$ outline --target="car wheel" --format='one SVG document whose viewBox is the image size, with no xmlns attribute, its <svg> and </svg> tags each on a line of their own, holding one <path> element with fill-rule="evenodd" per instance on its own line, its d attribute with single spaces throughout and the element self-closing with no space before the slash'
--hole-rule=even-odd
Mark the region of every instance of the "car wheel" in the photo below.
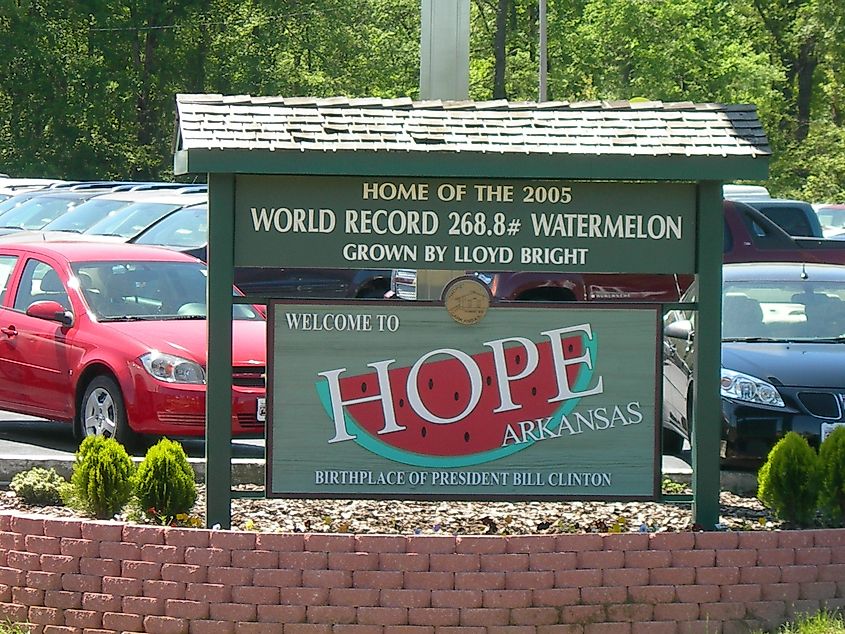
<svg viewBox="0 0 845 634">
<path fill-rule="evenodd" d="M 115 380 L 108 376 L 101 375 L 94 378 L 88 385 L 82 399 L 78 419 L 81 437 L 100 435 L 113 438 L 122 444 L 128 451 L 138 444 L 138 436 L 129 426 L 121 390 Z"/>
</svg>

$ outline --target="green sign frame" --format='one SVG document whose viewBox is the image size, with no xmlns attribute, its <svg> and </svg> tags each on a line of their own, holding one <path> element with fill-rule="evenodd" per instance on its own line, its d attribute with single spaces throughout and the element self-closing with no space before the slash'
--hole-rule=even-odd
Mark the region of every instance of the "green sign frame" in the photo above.
<svg viewBox="0 0 845 634">
<path fill-rule="evenodd" d="M 238 175 L 236 181 L 234 241 L 236 266 L 277 266 L 280 245 L 284 244 L 285 266 L 304 268 L 418 268 L 497 271 L 562 271 L 652 273 L 694 273 L 695 264 L 696 219 L 695 186 L 688 183 L 603 183 L 541 179 L 456 179 Z"/>
<path fill-rule="evenodd" d="M 324 302 L 290 300 L 272 302 L 269 307 L 269 344 L 267 497 L 442 499 L 623 499 L 654 500 L 660 495 L 660 387 L 656 379 L 660 371 L 661 307 L 635 304 L 591 306 L 566 304 L 493 305 L 476 324 L 458 323 L 441 302 Z"/>
</svg>

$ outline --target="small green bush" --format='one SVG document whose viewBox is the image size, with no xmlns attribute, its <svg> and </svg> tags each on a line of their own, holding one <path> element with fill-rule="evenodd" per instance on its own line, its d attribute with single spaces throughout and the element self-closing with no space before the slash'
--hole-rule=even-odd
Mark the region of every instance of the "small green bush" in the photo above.
<svg viewBox="0 0 845 634">
<path fill-rule="evenodd" d="M 819 493 L 819 506 L 833 521 L 841 524 L 845 519 L 845 427 L 838 427 L 821 443 L 819 454 L 821 477 L 821 483 Z"/>
<path fill-rule="evenodd" d="M 181 444 L 163 437 L 159 442 L 150 448 L 138 468 L 135 478 L 135 493 L 139 504 L 148 517 L 166 524 L 172 523 L 177 515 L 187 514 L 193 506 L 197 497 L 195 474 Z"/>
<path fill-rule="evenodd" d="M 97 435 L 85 437 L 76 453 L 71 479 L 71 486 L 65 500 L 68 504 L 99 519 L 109 519 L 122 510 L 131 497 L 134 466 L 123 445 L 114 439 Z"/>
<path fill-rule="evenodd" d="M 10 482 L 10 488 L 20 498 L 29 504 L 38 505 L 62 505 L 62 489 L 69 483 L 52 468 L 34 467 L 28 470 L 15 474 Z"/>
<path fill-rule="evenodd" d="M 820 468 L 818 455 L 803 436 L 790 431 L 772 448 L 765 463 L 758 473 L 758 490 L 757 497 L 781 519 L 803 526 L 808 525 L 814 517 L 817 506 L 818 490 L 820 479 Z"/>
</svg>

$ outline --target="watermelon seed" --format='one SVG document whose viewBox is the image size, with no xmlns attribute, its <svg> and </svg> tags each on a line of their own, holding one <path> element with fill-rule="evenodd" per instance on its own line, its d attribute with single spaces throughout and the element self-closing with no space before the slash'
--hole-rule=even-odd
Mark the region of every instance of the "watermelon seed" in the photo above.
<svg viewBox="0 0 845 634">
<path fill-rule="evenodd" d="M 403 407 L 404 407 L 404 399 L 402 398 L 399 399 L 399 404 L 400 408 Z"/>
<path fill-rule="evenodd" d="M 456 392 L 454 394 L 454 400 L 457 401 L 459 400 L 459 394 L 460 393 Z"/>
<path fill-rule="evenodd" d="M 427 433 L 427 431 L 426 427 L 422 427 L 421 429 L 421 433 L 422 437 L 426 437 Z"/>
<path fill-rule="evenodd" d="M 521 361 L 520 360 L 520 355 L 516 355 L 515 358 L 515 362 L 518 366 L 519 365 Z"/>
<path fill-rule="evenodd" d="M 488 375 L 486 378 L 486 383 L 489 387 L 492 383 L 492 377 Z"/>
<path fill-rule="evenodd" d="M 362 393 L 366 393 L 367 387 L 367 385 L 364 381 L 361 385 L 361 389 Z"/>
<path fill-rule="evenodd" d="M 532 396 L 536 396 L 537 392 L 537 391 L 536 387 L 532 387 L 531 392 Z"/>
<path fill-rule="evenodd" d="M 470 436 L 469 432 L 465 432 L 464 437 L 465 442 L 469 442 L 470 440 Z"/>
<path fill-rule="evenodd" d="M 571 344 L 569 344 L 568 348 L 568 352 L 572 353 L 573 351 L 574 353 L 574 346 Z"/>
<path fill-rule="evenodd" d="M 433 389 L 433 379 L 429 379 L 428 383 L 428 387 L 429 389 Z"/>
</svg>

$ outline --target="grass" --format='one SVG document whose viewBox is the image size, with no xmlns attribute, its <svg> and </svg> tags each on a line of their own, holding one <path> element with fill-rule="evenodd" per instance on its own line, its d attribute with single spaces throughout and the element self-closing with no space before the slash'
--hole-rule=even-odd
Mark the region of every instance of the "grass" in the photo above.
<svg viewBox="0 0 845 634">
<path fill-rule="evenodd" d="M 777 630 L 777 634 L 845 634 L 845 621 L 841 615 L 823 611 L 815 615 L 803 617 L 792 623 L 787 623 Z"/>
</svg>

